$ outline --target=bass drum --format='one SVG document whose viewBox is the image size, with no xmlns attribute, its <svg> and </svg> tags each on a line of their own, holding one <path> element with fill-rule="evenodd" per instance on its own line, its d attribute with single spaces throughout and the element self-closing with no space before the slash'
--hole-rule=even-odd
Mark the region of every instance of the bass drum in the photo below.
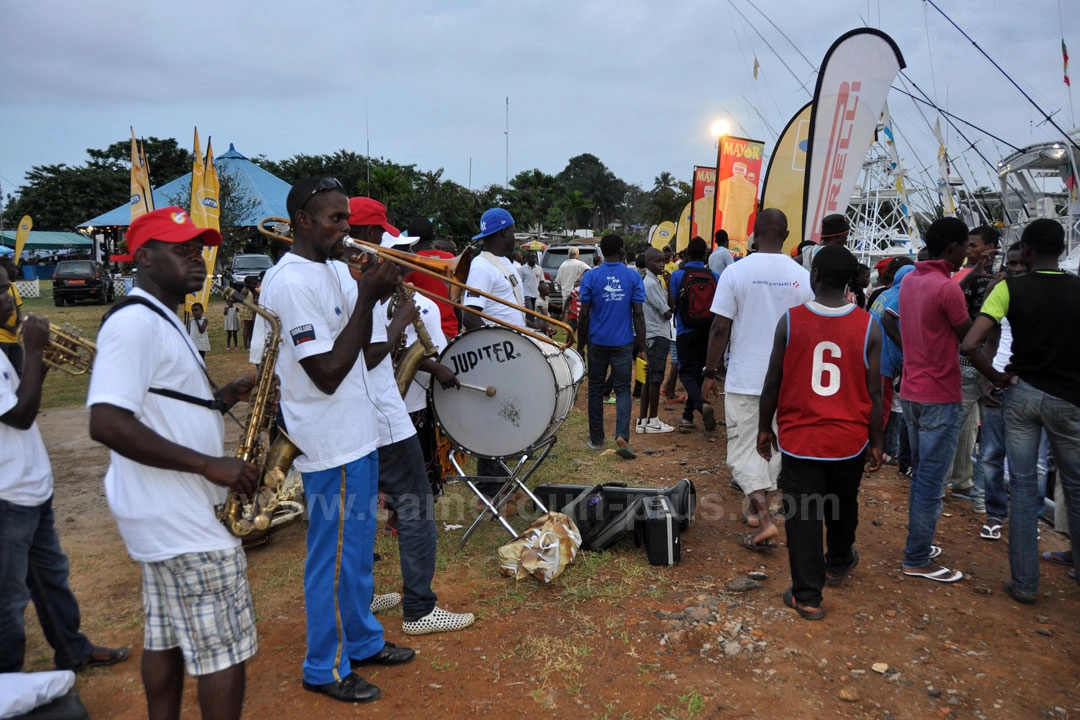
<svg viewBox="0 0 1080 720">
<path fill-rule="evenodd" d="M 504 458 L 521 453 L 551 438 L 557 431 L 574 405 L 583 372 L 572 366 L 573 360 L 557 346 L 503 327 L 487 326 L 470 330 L 454 338 L 440 356 L 439 362 L 453 371 L 459 382 L 480 388 L 443 389 L 437 382 L 431 383 L 431 398 L 437 424 L 455 445 L 476 456 L 487 458 Z M 485 391 L 488 387 L 495 391 L 490 397 Z"/>
</svg>

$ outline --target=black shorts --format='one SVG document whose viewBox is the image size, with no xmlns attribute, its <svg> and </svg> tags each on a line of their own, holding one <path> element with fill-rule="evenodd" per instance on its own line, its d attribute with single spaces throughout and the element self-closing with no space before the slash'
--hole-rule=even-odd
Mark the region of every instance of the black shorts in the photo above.
<svg viewBox="0 0 1080 720">
<path fill-rule="evenodd" d="M 658 336 L 647 339 L 646 357 L 647 361 L 646 383 L 662 384 L 664 380 L 667 368 L 667 360 L 670 349 L 670 339 Z"/>
</svg>

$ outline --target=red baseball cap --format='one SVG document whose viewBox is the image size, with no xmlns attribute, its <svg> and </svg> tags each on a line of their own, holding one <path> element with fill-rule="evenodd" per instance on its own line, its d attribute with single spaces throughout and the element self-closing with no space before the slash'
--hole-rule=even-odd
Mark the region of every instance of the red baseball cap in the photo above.
<svg viewBox="0 0 1080 720">
<path fill-rule="evenodd" d="M 195 225 L 186 211 L 177 206 L 169 206 L 143 215 L 133 221 L 129 227 L 125 237 L 128 253 L 121 255 L 111 255 L 110 260 L 114 262 L 130 262 L 134 260 L 134 253 L 149 240 L 155 240 L 167 243 L 183 243 L 200 237 L 205 246 L 219 246 L 223 240 L 220 232 L 211 228 L 200 228 Z"/>
<path fill-rule="evenodd" d="M 354 197 L 349 200 L 350 211 L 349 226 L 369 226 L 376 225 L 382 227 L 384 231 L 395 237 L 400 236 L 400 231 L 388 222 L 385 204 L 368 197 Z"/>
<path fill-rule="evenodd" d="M 880 260 L 875 264 L 875 268 L 879 274 L 883 273 L 892 259 L 891 257 L 887 257 Z"/>
</svg>

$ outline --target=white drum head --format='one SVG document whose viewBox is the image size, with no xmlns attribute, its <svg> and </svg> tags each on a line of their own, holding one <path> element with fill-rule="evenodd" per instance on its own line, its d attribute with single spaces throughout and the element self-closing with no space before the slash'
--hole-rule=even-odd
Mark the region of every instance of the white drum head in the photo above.
<svg viewBox="0 0 1080 720">
<path fill-rule="evenodd" d="M 482 327 L 465 332 L 452 340 L 438 361 L 449 368 L 461 383 L 484 388 L 493 387 L 496 393 L 489 398 L 482 390 L 445 388 L 432 382 L 432 400 L 437 422 L 454 443 L 474 455 L 490 458 L 504 458 L 526 450 L 545 437 L 555 415 L 559 384 L 546 354 L 559 355 L 558 348 L 502 327 Z"/>
<path fill-rule="evenodd" d="M 572 381 L 575 385 L 579 384 L 583 381 L 585 374 L 585 364 L 580 354 L 574 348 L 569 347 L 562 351 L 570 370 Z"/>
</svg>

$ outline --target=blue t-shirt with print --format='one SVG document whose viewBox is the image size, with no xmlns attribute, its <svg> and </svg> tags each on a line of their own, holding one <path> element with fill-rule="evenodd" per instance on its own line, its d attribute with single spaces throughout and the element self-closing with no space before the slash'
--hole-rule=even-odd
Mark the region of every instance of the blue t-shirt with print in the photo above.
<svg viewBox="0 0 1080 720">
<path fill-rule="evenodd" d="M 580 301 L 591 303 L 588 339 L 589 344 L 608 346 L 622 346 L 632 343 L 634 339 L 632 303 L 645 303 L 644 283 L 639 273 L 620 262 L 604 262 L 599 266 L 585 273 L 582 278 L 580 288 Z"/>
</svg>

